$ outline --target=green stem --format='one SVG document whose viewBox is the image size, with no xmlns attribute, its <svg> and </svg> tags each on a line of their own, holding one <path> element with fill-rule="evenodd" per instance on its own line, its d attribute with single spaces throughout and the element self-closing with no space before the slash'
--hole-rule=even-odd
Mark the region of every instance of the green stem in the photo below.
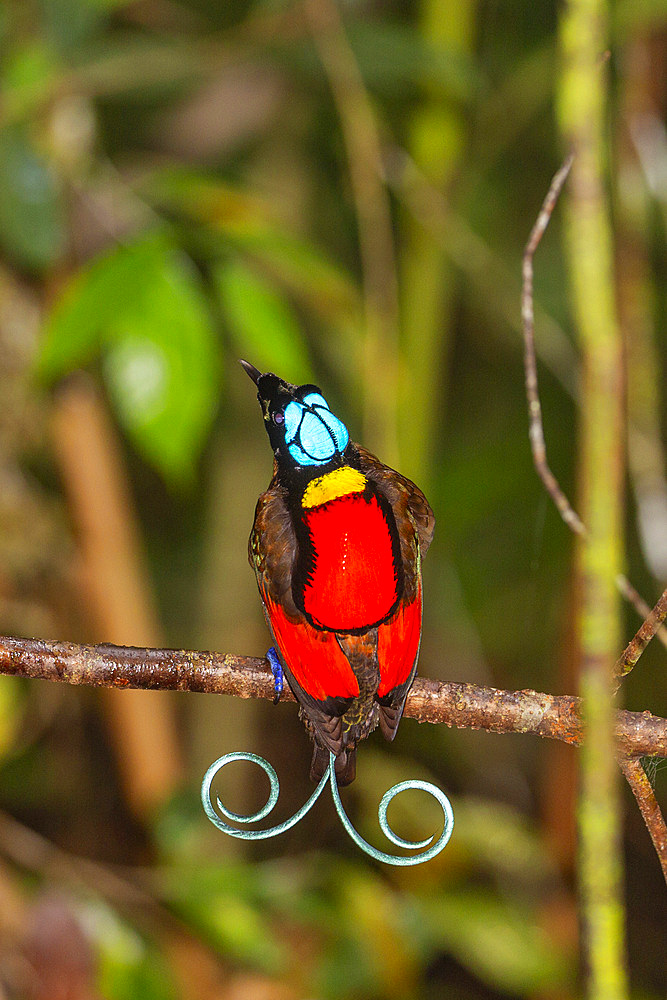
<svg viewBox="0 0 667 1000">
<path fill-rule="evenodd" d="M 365 320 L 364 338 L 360 362 L 364 375 L 364 392 L 363 441 L 389 464 L 398 465 L 397 357 L 398 353 L 398 307 L 395 257 L 389 196 L 382 179 L 382 160 L 380 139 L 376 115 L 354 54 L 349 44 L 336 0 L 308 0 L 304 7 L 323 66 L 327 75 L 337 109 L 347 153 L 350 182 L 356 210 L 362 273 Z"/>
<path fill-rule="evenodd" d="M 612 236 L 604 184 L 605 71 L 602 58 L 606 45 L 606 0 L 567 0 L 560 27 L 562 65 L 559 99 L 560 122 L 564 138 L 575 150 L 567 231 L 567 247 L 575 318 L 579 333 L 583 365 L 582 419 L 580 452 L 581 516 L 589 532 L 580 544 L 578 565 L 582 598 L 578 626 L 581 655 L 580 687 L 587 738 L 581 754 L 581 786 L 578 817 L 580 845 L 579 873 L 589 977 L 588 996 L 594 1000 L 618 1000 L 627 996 L 620 840 L 619 794 L 613 728 L 613 667 L 621 644 L 619 597 L 615 582 L 622 565 L 622 349 L 614 301 Z"/>
<path fill-rule="evenodd" d="M 404 222 L 405 238 L 401 264 L 402 314 L 402 361 L 400 445 L 402 468 L 428 492 L 433 462 L 433 448 L 439 416 L 435 403 L 443 398 L 443 374 L 448 348 L 455 274 L 445 249 L 424 223 L 409 215 Z M 425 88 L 424 98 L 412 120 L 409 150 L 411 156 L 428 181 L 447 198 L 463 152 L 466 125 L 460 110 L 439 93 Z M 469 52 L 472 46 L 477 0 L 453 0 L 445 5 L 438 0 L 422 0 L 420 16 L 420 29 L 426 43 L 452 51 Z"/>
</svg>

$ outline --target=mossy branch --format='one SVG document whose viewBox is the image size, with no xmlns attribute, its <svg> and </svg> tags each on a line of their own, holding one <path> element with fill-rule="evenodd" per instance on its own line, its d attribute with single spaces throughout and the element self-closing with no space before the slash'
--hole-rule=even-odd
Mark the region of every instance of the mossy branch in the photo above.
<svg viewBox="0 0 667 1000">
<path fill-rule="evenodd" d="M 583 374 L 580 416 L 579 483 L 581 521 L 587 530 L 577 549 L 577 578 L 581 599 L 576 625 L 580 657 L 579 688 L 587 737 L 580 757 L 579 834 L 579 878 L 588 968 L 588 996 L 593 1000 L 620 1000 L 628 996 L 622 880 L 621 823 L 618 773 L 614 758 L 614 668 L 621 640 L 620 605 L 617 583 L 623 565 L 623 443 L 623 349 L 615 302 L 612 232 L 605 186 L 607 82 L 604 64 L 608 6 L 605 0 L 566 0 L 560 26 L 561 70 L 558 99 L 559 120 L 564 141 L 576 154 L 572 167 L 565 235 L 573 310 L 579 341 Z"/>
</svg>

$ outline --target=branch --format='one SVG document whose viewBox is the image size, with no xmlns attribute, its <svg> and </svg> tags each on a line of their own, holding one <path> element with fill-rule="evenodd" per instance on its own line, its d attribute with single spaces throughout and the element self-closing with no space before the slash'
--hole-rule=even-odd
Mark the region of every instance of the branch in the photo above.
<svg viewBox="0 0 667 1000">
<path fill-rule="evenodd" d="M 641 761 L 634 759 L 626 759 L 620 758 L 619 763 L 622 771 L 635 797 L 657 853 L 664 877 L 667 883 L 667 827 L 656 799 L 655 794 Z"/>
<path fill-rule="evenodd" d="M 561 191 L 574 161 L 574 156 L 571 152 L 554 176 L 524 250 L 522 269 L 521 313 L 524 343 L 524 361 L 526 392 L 529 414 L 529 437 L 535 468 L 542 482 L 567 526 L 576 534 L 583 538 L 587 536 L 586 527 L 570 503 L 549 465 L 546 451 L 541 404 L 539 394 L 535 341 L 533 289 L 533 260 L 546 229 Z M 624 574 L 616 576 L 616 584 L 621 594 L 635 609 L 642 618 L 647 619 L 653 612 Z M 658 622 L 654 631 L 662 643 L 667 647 L 667 633 Z M 623 670 L 622 675 L 632 670 L 633 662 L 627 670 Z"/>
<path fill-rule="evenodd" d="M 530 235 L 523 255 L 521 312 L 524 341 L 524 365 L 530 427 L 529 435 L 534 464 L 543 483 L 565 522 L 575 534 L 586 540 L 588 534 L 586 527 L 572 507 L 548 464 L 538 385 L 534 329 L 533 284 L 533 258 L 547 227 L 562 188 L 574 160 L 571 153 L 554 177 Z M 621 679 L 631 671 L 655 634 L 667 647 L 667 633 L 662 626 L 667 615 L 667 589 L 651 610 L 625 576 L 619 573 L 616 577 L 616 585 L 623 596 L 631 603 L 644 619 L 642 625 L 617 661 L 614 668 L 615 692 Z M 635 760 L 621 762 L 621 768 L 634 794 L 654 844 L 667 882 L 667 828 L 652 789 L 639 762 Z M 599 771 L 596 763 L 594 782 L 599 786 Z M 600 700 L 595 695 L 592 700 L 594 705 Z"/>
<path fill-rule="evenodd" d="M 272 674 L 265 659 L 219 653 L 100 645 L 95 646 L 0 636 L 0 674 L 101 687 L 170 690 L 233 695 L 237 697 L 273 699 L 275 693 Z M 500 733 L 529 733 L 579 746 L 583 738 L 579 698 L 567 695 L 558 696 L 527 690 L 515 692 L 468 684 L 417 678 L 408 697 L 404 715 L 419 721 Z M 619 754 L 625 757 L 654 756 L 667 757 L 667 720 L 644 712 L 618 711 L 616 718 L 616 733 Z M 296 701 L 287 687 L 281 696 L 283 701 Z"/>
<path fill-rule="evenodd" d="M 533 285 L 533 258 L 548 225 L 556 203 L 574 160 L 574 155 L 570 153 L 554 177 L 525 247 L 522 266 L 523 281 L 521 299 L 521 311 L 524 339 L 524 362 L 526 393 L 529 410 L 529 437 L 536 470 L 564 521 L 572 531 L 581 536 L 586 534 L 585 527 L 562 490 L 548 463 L 544 435 L 542 413 L 538 384 L 534 326 Z"/>
<path fill-rule="evenodd" d="M 615 675 L 619 679 L 631 672 L 648 644 L 667 618 L 667 588 L 663 593 L 654 607 L 647 616 L 639 629 L 624 651 L 615 666 Z"/>
</svg>

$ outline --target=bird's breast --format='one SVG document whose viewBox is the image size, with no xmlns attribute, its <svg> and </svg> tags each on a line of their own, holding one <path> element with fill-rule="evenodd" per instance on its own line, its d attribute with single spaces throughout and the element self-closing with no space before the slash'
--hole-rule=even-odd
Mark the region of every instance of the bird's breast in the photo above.
<svg viewBox="0 0 667 1000">
<path fill-rule="evenodd" d="M 399 597 L 399 563 L 400 551 L 395 523 L 388 503 L 356 469 L 339 469 L 311 483 L 302 504 L 303 544 L 300 549 L 300 603 L 309 619 L 318 627 L 344 632 L 368 629 L 384 620 L 396 607 Z"/>
</svg>

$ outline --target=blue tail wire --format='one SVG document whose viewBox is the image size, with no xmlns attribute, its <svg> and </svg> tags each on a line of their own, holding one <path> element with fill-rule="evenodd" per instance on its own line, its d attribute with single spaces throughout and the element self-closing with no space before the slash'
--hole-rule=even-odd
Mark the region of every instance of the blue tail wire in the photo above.
<svg viewBox="0 0 667 1000">
<path fill-rule="evenodd" d="M 335 771 L 335 755 L 330 753 L 329 764 L 317 787 L 306 803 L 292 817 L 276 826 L 262 830 L 237 829 L 222 818 L 241 824 L 259 822 L 271 812 L 279 797 L 279 784 L 275 769 L 263 758 L 252 753 L 234 752 L 222 756 L 210 766 L 202 782 L 201 795 L 204 810 L 208 818 L 219 830 L 235 838 L 251 840 L 268 839 L 282 834 L 298 823 L 314 805 L 328 782 L 330 784 L 333 802 L 341 822 L 349 836 L 361 850 L 376 861 L 397 866 L 409 866 L 424 863 L 439 854 L 451 837 L 454 821 L 452 808 L 448 798 L 438 787 L 428 782 L 412 779 L 398 783 L 385 792 L 378 810 L 379 823 L 382 831 L 390 842 L 402 848 L 422 852 L 405 856 L 388 854 L 370 845 L 357 831 L 347 816 L 341 801 Z M 227 810 L 217 795 L 214 804 L 211 797 L 212 782 L 221 769 L 228 763 L 241 760 L 255 763 L 267 773 L 270 783 L 270 794 L 264 807 L 252 815 L 244 816 Z M 411 842 L 397 836 L 389 825 L 386 814 L 389 803 L 399 793 L 409 789 L 426 791 L 439 803 L 443 812 L 444 824 L 442 832 L 435 842 L 433 836 L 421 841 Z M 265 654 L 274 678 L 274 704 L 278 703 L 284 687 L 284 674 L 282 664 L 276 648 L 271 646 Z"/>
<path fill-rule="evenodd" d="M 365 841 L 351 823 L 341 803 L 335 772 L 335 755 L 331 753 L 328 767 L 310 798 L 292 817 L 276 826 L 263 830 L 236 829 L 220 816 L 241 824 L 261 821 L 271 812 L 279 797 L 279 783 L 275 770 L 265 759 L 251 753 L 235 752 L 224 755 L 209 767 L 203 780 L 201 794 L 203 807 L 209 820 L 221 831 L 233 837 L 251 840 L 267 839 L 284 833 L 301 820 L 318 799 L 326 784 L 330 784 L 334 805 L 346 832 L 360 849 L 376 861 L 395 866 L 410 866 L 424 863 L 439 854 L 451 837 L 454 821 L 451 805 L 446 795 L 436 785 L 416 779 L 400 782 L 385 792 L 378 810 L 379 823 L 384 834 L 394 844 L 402 848 L 416 850 L 422 852 L 407 856 L 389 854 L 379 850 Z M 256 763 L 263 769 L 269 778 L 271 788 L 268 800 L 264 807 L 250 816 L 243 816 L 226 809 L 217 795 L 214 804 L 211 797 L 212 782 L 221 769 L 228 763 L 240 760 Z M 411 842 L 397 836 L 389 826 L 386 814 L 389 803 L 399 793 L 409 789 L 425 791 L 437 800 L 443 811 L 444 824 L 442 832 L 434 843 L 434 836 L 421 841 Z"/>
</svg>

